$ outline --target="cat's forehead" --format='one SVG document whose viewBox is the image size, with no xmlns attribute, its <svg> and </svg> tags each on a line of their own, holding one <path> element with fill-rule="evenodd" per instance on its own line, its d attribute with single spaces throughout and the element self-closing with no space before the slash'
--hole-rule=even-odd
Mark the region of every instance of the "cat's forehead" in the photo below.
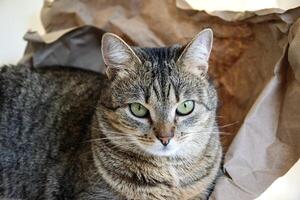
<svg viewBox="0 0 300 200">
<path fill-rule="evenodd" d="M 141 64 L 135 67 L 135 73 L 129 73 L 128 76 L 121 79 L 115 84 L 115 94 L 122 103 L 138 101 L 160 105 L 163 104 L 173 104 L 185 98 L 191 97 L 192 93 L 197 95 L 197 89 L 194 88 L 198 81 L 196 80 L 194 76 L 179 69 L 176 62 L 182 52 L 182 46 L 176 45 L 165 48 L 134 48 L 135 53 L 141 61 Z"/>
<path fill-rule="evenodd" d="M 170 47 L 156 48 L 135 48 L 134 50 L 141 62 L 141 65 L 134 70 L 141 72 L 139 74 L 146 84 L 153 85 L 155 81 L 158 87 L 163 87 L 167 85 L 171 80 L 171 79 L 178 78 L 179 74 L 178 67 L 176 63 L 182 51 L 181 46 L 175 45 Z"/>
<path fill-rule="evenodd" d="M 149 74 L 148 76 L 143 76 L 144 78 L 143 82 L 145 101 L 150 103 L 151 102 L 167 102 L 171 101 L 174 102 L 176 97 L 178 97 L 178 84 L 175 77 L 178 78 L 179 74 L 177 69 L 176 62 L 181 52 L 181 47 L 178 45 L 173 45 L 175 46 L 160 48 L 140 48 L 134 49 L 143 64 L 140 68 L 142 71 Z"/>
<path fill-rule="evenodd" d="M 158 65 L 164 66 L 167 62 L 168 63 L 176 62 L 180 55 L 182 51 L 182 47 L 179 45 L 174 45 L 169 47 L 155 48 L 145 48 L 135 47 L 134 50 L 137 55 L 142 62 L 149 62 L 153 64 Z"/>
</svg>

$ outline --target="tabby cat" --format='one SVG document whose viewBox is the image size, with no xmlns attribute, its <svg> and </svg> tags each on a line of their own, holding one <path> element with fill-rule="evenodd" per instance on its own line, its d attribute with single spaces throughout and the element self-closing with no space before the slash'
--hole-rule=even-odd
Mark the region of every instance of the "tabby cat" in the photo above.
<svg viewBox="0 0 300 200">
<path fill-rule="evenodd" d="M 25 199 L 141 199 L 207 199 L 220 168 L 222 153 L 216 119 L 217 94 L 207 75 L 208 61 L 212 46 L 213 35 L 211 29 L 205 29 L 184 47 L 177 45 L 166 48 L 150 48 L 130 47 L 116 35 L 107 32 L 102 38 L 102 56 L 107 67 L 106 76 L 68 68 L 42 69 L 20 66 L 3 66 L 0 71 L 0 198 Z"/>
</svg>

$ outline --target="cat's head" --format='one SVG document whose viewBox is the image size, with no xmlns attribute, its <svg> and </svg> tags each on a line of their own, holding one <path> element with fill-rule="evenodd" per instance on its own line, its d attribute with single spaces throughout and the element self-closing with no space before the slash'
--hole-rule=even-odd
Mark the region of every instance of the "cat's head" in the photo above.
<svg viewBox="0 0 300 200">
<path fill-rule="evenodd" d="M 211 29 L 206 29 L 201 32 L 189 43 L 183 47 L 176 45 L 171 47 L 161 48 L 145 48 L 131 47 L 125 43 L 122 39 L 115 35 L 107 32 L 102 39 L 102 51 L 103 59 L 107 67 L 107 75 L 111 82 L 109 107 L 102 106 L 98 112 L 101 117 L 98 119 L 100 128 L 107 139 L 117 146 L 125 150 L 148 154 L 156 156 L 178 156 L 196 153 L 203 150 L 207 144 L 211 134 L 217 134 L 213 131 L 215 124 L 215 112 L 217 101 L 216 93 L 213 87 L 209 82 L 207 78 L 208 61 L 212 46 L 213 35 Z"/>
</svg>

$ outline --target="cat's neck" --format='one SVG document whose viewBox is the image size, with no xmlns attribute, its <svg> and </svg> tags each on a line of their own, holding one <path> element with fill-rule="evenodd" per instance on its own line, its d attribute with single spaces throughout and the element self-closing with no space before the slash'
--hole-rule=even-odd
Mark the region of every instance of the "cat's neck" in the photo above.
<svg viewBox="0 0 300 200">
<path fill-rule="evenodd" d="M 92 143 L 92 149 L 95 165 L 98 171 L 106 182 L 120 194 L 130 199 L 148 199 L 149 195 L 158 194 L 165 198 L 163 195 L 169 196 L 167 195 L 182 197 L 181 199 L 187 199 L 186 196 L 195 196 L 205 184 L 200 181 L 203 177 L 208 176 L 207 171 L 203 166 L 210 167 L 214 166 L 219 159 L 221 154 L 215 152 L 220 151 L 218 138 L 212 137 L 207 147 L 207 150 L 195 157 L 180 157 L 175 158 L 171 157 L 159 157 L 134 153 L 129 151 L 125 151 L 121 149 L 108 140 L 97 140 Z M 94 133 L 92 130 L 92 135 L 95 134 L 99 137 L 102 131 L 98 129 L 94 129 Z M 186 187 L 191 184 L 196 186 L 194 187 Z M 212 159 L 212 155 L 218 155 L 217 157 Z"/>
<path fill-rule="evenodd" d="M 167 158 L 154 157 L 142 155 L 130 152 L 125 152 L 112 146 L 107 142 L 92 143 L 92 145 L 95 165 L 104 180 L 120 194 L 127 198 L 134 199 L 149 199 L 149 193 L 154 193 L 151 191 L 145 191 L 144 197 L 140 196 L 144 194 L 135 192 L 136 188 L 145 188 L 146 190 L 160 186 L 160 189 L 165 190 L 170 190 L 170 188 L 175 188 L 179 186 L 179 182 L 178 175 L 175 169 L 176 165 L 180 165 L 180 160 L 178 160 Z"/>
</svg>

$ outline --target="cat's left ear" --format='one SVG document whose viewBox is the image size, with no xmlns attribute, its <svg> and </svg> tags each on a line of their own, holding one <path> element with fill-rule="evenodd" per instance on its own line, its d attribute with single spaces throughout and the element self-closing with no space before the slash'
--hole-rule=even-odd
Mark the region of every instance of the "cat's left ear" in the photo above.
<svg viewBox="0 0 300 200">
<path fill-rule="evenodd" d="M 126 75 L 126 71 L 131 70 L 133 70 L 135 65 L 141 63 L 140 59 L 138 57 L 128 44 L 125 42 L 118 36 L 114 34 L 110 33 L 105 33 L 102 38 L 101 48 L 102 52 L 103 60 L 107 67 L 106 73 L 109 79 L 113 79 L 116 75 Z"/>
<path fill-rule="evenodd" d="M 202 31 L 195 36 L 190 43 L 188 43 L 179 58 L 176 62 L 178 66 L 182 66 L 184 70 L 188 70 L 187 71 L 197 75 L 205 75 L 208 69 L 208 62 L 212 47 L 213 39 L 213 33 L 211 29 L 207 28 Z"/>
</svg>

